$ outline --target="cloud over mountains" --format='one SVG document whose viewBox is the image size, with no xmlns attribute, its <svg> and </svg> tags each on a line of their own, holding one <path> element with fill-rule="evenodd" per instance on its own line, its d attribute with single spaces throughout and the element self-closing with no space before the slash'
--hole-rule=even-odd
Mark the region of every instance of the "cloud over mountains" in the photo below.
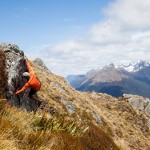
<svg viewBox="0 0 150 150">
<path fill-rule="evenodd" d="M 39 51 L 39 56 L 43 58 L 48 65 L 50 69 L 55 72 L 64 76 L 71 73 L 76 74 L 82 73 L 92 68 L 97 68 L 98 66 L 106 64 L 112 62 L 117 64 L 122 63 L 127 63 L 131 61 L 135 61 L 140 59 L 147 60 L 150 58 L 150 50 L 149 52 L 150 44 L 150 19 L 149 21 L 150 15 L 150 0 L 141 1 L 143 0 L 133 0 L 135 1 L 128 0 L 124 1 L 120 0 L 115 0 L 108 4 L 108 6 L 102 10 L 103 14 L 103 18 L 98 22 L 92 25 L 89 31 L 87 31 L 87 35 L 74 39 L 70 39 L 63 42 L 51 45 Z"/>
</svg>

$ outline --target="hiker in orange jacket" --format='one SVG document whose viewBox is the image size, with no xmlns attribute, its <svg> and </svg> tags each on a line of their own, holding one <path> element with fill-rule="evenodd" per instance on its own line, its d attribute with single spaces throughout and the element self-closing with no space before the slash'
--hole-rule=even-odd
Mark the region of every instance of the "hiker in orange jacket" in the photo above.
<svg viewBox="0 0 150 150">
<path fill-rule="evenodd" d="M 35 96 L 36 92 L 40 90 L 41 84 L 40 82 L 35 75 L 33 70 L 31 66 L 30 65 L 29 61 L 26 60 L 26 63 L 29 73 L 28 72 L 24 72 L 23 74 L 23 78 L 24 76 L 27 80 L 28 78 L 28 82 L 22 87 L 23 88 L 14 93 L 14 95 L 17 94 L 19 94 L 26 90 L 27 88 L 31 88 L 30 92 L 29 93 L 29 97 L 39 101 Z"/>
</svg>

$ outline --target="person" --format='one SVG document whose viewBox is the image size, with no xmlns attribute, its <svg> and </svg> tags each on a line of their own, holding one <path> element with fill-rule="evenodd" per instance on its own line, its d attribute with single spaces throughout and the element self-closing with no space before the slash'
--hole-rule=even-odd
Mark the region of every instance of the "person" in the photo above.
<svg viewBox="0 0 150 150">
<path fill-rule="evenodd" d="M 36 92 L 38 92 L 40 90 L 41 84 L 40 82 L 34 73 L 34 71 L 31 66 L 28 60 L 26 58 L 26 62 L 27 68 L 29 72 L 25 72 L 23 73 L 23 77 L 27 79 L 28 80 L 26 84 L 22 87 L 23 88 L 14 93 L 14 95 L 17 95 L 25 91 L 26 89 L 31 88 L 31 89 L 28 96 L 29 96 L 29 98 L 33 99 L 40 102 L 40 101 L 37 97 Z"/>
</svg>

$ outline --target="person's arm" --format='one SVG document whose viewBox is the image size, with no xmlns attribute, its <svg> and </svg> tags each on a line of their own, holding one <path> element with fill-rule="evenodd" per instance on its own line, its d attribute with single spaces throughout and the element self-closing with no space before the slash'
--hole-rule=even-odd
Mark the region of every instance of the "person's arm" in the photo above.
<svg viewBox="0 0 150 150">
<path fill-rule="evenodd" d="M 17 91 L 15 94 L 19 94 L 26 90 L 29 86 L 28 81 L 22 88 L 22 89 Z"/>
<path fill-rule="evenodd" d="M 34 75 L 34 72 L 29 62 L 29 61 L 26 60 L 26 64 L 31 77 L 31 75 Z"/>
<path fill-rule="evenodd" d="M 17 91 L 15 94 L 19 94 L 26 90 L 29 86 L 30 81 L 31 81 L 34 74 L 34 72 L 31 66 L 30 67 L 30 63 L 26 60 L 26 64 L 29 72 L 30 74 L 30 78 L 28 82 L 24 85 L 22 89 Z"/>
</svg>

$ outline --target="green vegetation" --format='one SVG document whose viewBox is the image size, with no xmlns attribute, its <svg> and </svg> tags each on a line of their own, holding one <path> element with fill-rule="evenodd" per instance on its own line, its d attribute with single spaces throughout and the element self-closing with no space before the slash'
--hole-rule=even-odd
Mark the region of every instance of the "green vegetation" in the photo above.
<svg viewBox="0 0 150 150">
<path fill-rule="evenodd" d="M 83 135 L 89 128 L 88 126 L 82 125 L 79 123 L 74 122 L 76 121 L 68 121 L 70 122 L 65 121 L 64 117 L 60 117 L 56 118 L 57 117 L 50 118 L 46 118 L 44 115 L 38 118 L 37 117 L 33 120 L 35 120 L 33 123 L 33 129 L 36 131 L 58 131 L 56 132 L 61 131 L 63 131 L 69 133 L 73 136 L 75 136 L 79 137 Z"/>
</svg>

